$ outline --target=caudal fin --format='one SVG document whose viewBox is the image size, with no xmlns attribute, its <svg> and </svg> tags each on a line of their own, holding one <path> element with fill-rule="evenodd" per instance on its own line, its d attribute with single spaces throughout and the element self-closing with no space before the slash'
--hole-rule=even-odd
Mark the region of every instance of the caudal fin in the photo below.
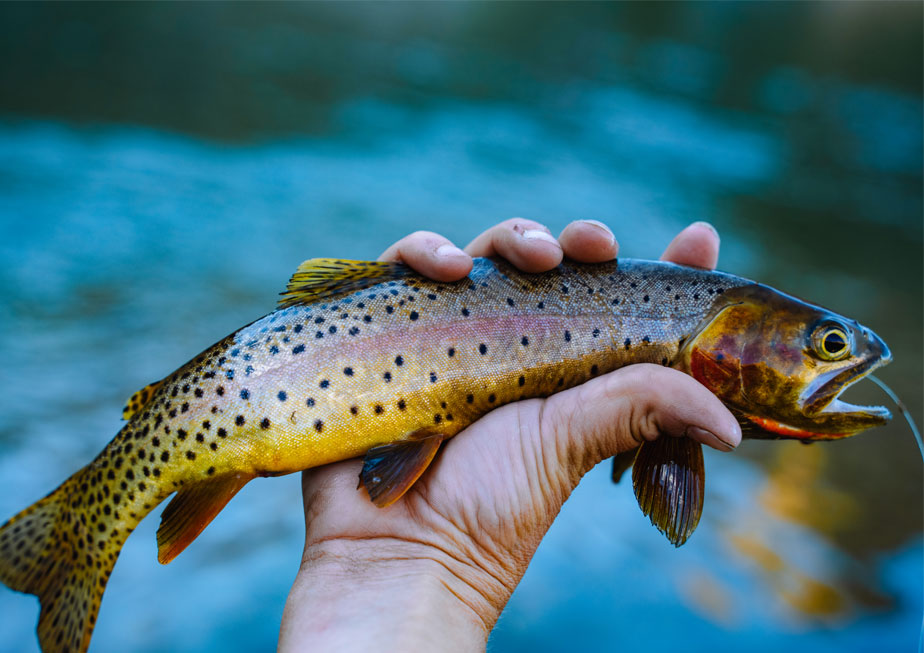
<svg viewBox="0 0 924 653">
<path fill-rule="evenodd" d="M 102 595 L 114 564 L 130 529 L 116 527 L 113 519 L 101 504 L 93 501 L 93 492 L 86 493 L 87 470 L 82 470 L 49 495 L 16 515 L 0 528 L 0 581 L 15 590 L 37 595 L 42 607 L 37 631 L 41 647 L 45 653 L 69 651 L 86 651 L 95 623 Z"/>
</svg>

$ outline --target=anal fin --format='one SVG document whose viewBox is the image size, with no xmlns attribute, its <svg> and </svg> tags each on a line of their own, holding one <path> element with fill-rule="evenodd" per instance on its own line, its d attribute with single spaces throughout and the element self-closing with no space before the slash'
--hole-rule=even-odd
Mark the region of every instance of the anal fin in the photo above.
<svg viewBox="0 0 924 653">
<path fill-rule="evenodd" d="M 688 438 L 661 435 L 658 439 L 643 444 L 639 449 L 635 462 L 632 475 L 634 491 L 641 509 L 655 527 L 666 536 L 671 543 L 678 547 L 685 543 L 697 526 L 703 510 L 705 472 L 701 445 Z"/>
<path fill-rule="evenodd" d="M 132 395 L 123 409 L 122 419 L 128 421 L 135 415 L 141 412 L 153 397 L 156 392 L 163 382 L 162 380 L 147 385 Z"/>
<path fill-rule="evenodd" d="M 251 474 L 237 473 L 230 473 L 190 485 L 181 489 L 164 510 L 161 516 L 161 523 L 157 531 L 158 553 L 158 561 L 163 564 L 169 563 L 195 539 L 244 485 L 255 477 Z"/>
<path fill-rule="evenodd" d="M 386 507 L 399 499 L 423 473 L 432 461 L 444 438 L 442 434 L 429 434 L 419 437 L 415 437 L 375 447 L 367 451 L 360 474 L 360 485 L 365 486 L 373 503 L 379 507 Z"/>
</svg>

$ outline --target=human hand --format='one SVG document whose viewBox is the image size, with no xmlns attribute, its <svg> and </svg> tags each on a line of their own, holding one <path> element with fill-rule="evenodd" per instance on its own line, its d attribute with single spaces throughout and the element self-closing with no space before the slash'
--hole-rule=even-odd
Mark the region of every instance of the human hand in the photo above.
<svg viewBox="0 0 924 653">
<path fill-rule="evenodd" d="M 741 441 L 739 424 L 715 396 L 688 375 L 665 367 L 639 364 L 615 371 L 545 399 L 530 399 L 498 408 L 446 442 L 431 467 L 397 503 L 380 510 L 355 486 L 362 461 L 351 460 L 306 471 L 303 476 L 306 523 L 306 541 L 302 563 L 286 605 L 279 642 L 280 650 L 357 650 L 373 646 L 385 650 L 483 650 L 489 634 L 547 530 L 581 477 L 600 461 L 660 436 L 687 436 L 726 452 Z M 580 221 L 569 224 L 557 240 L 540 224 L 515 218 L 490 228 L 461 251 L 436 233 L 417 232 L 390 246 L 380 259 L 404 262 L 425 275 L 444 282 L 463 278 L 472 267 L 471 256 L 499 255 L 526 272 L 539 272 L 553 268 L 564 258 L 595 263 L 616 257 L 618 246 L 610 231 L 596 222 Z M 718 257 L 718 238 L 713 228 L 698 222 L 677 235 L 662 258 L 683 264 L 712 269 Z"/>
</svg>

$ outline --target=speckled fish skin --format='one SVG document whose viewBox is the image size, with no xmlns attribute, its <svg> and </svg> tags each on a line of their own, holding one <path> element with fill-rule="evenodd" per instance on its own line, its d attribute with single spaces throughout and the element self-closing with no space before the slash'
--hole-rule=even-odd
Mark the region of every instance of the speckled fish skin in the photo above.
<svg viewBox="0 0 924 653">
<path fill-rule="evenodd" d="M 242 485 L 254 477 L 285 474 L 361 455 L 370 449 L 429 429 L 449 438 L 499 405 L 525 398 L 547 396 L 628 364 L 646 362 L 671 366 L 686 339 L 731 289 L 754 283 L 738 277 L 663 263 L 625 260 L 594 265 L 564 264 L 547 274 L 527 275 L 501 261 L 477 258 L 470 276 L 456 283 L 436 283 L 410 273 L 316 302 L 282 308 L 237 331 L 190 361 L 159 384 L 140 391 L 129 405 L 134 416 L 95 459 L 47 497 L 20 513 L 0 529 L 0 580 L 14 589 L 39 595 L 43 606 L 38 631 L 44 651 L 86 650 L 105 584 L 125 539 L 142 518 L 173 492 L 179 492 L 162 516 L 159 559 L 167 563 L 200 532 Z"/>
</svg>

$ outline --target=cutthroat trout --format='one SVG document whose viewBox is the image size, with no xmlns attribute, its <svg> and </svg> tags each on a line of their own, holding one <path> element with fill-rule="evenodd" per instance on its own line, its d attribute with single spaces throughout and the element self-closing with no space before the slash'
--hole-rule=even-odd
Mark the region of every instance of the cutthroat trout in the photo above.
<svg viewBox="0 0 924 653">
<path fill-rule="evenodd" d="M 162 380 L 137 391 L 123 411 L 127 424 L 91 463 L 0 528 L 0 580 L 15 590 L 37 594 L 42 605 L 37 634 L 44 651 L 84 651 L 88 647 L 103 591 L 124 542 L 140 520 L 172 493 L 157 533 L 159 562 L 167 563 L 187 547 L 238 491 L 254 477 L 281 475 L 357 456 L 365 456 L 360 480 L 379 507 L 397 501 L 426 469 L 442 443 L 497 406 L 526 398 L 547 396 L 629 364 L 654 363 L 686 371 L 710 389 L 739 417 L 747 437 L 793 438 L 807 441 L 843 438 L 887 421 L 885 408 L 851 406 L 837 398 L 843 389 L 890 359 L 889 348 L 873 333 L 855 322 L 743 278 L 664 263 L 625 260 L 593 265 L 566 263 L 544 274 L 526 274 L 499 260 L 477 259 L 469 277 L 450 284 L 425 279 L 401 264 L 317 259 L 303 263 L 290 281 L 277 310 L 223 339 Z M 700 445 L 683 438 L 661 438 L 616 461 L 616 473 L 632 464 L 636 496 L 653 523 L 677 546 L 692 534 L 701 513 L 704 472 Z"/>
</svg>

